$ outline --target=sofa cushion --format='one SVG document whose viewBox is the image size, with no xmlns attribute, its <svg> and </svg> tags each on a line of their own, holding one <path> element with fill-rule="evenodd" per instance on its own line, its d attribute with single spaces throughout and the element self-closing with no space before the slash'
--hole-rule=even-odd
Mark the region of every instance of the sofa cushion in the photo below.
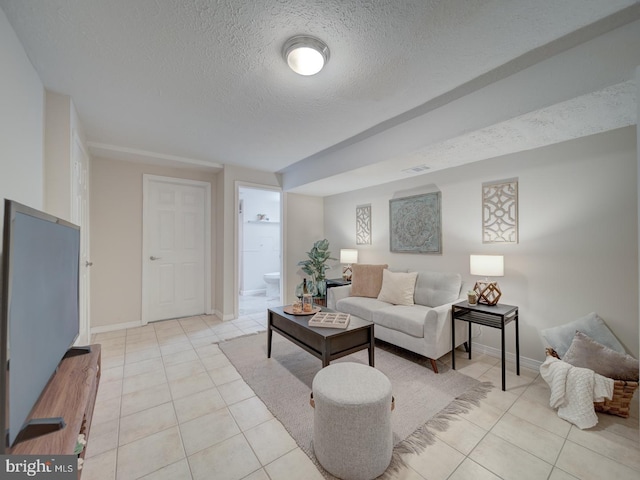
<svg viewBox="0 0 640 480">
<path fill-rule="evenodd" d="M 378 300 L 384 301 L 396 305 L 414 305 L 414 295 L 417 272 L 405 273 L 395 272 L 385 269 L 383 275 L 382 287 L 378 296 Z"/>
<path fill-rule="evenodd" d="M 415 303 L 431 307 L 435 307 L 456 301 L 460 296 L 460 291 L 462 283 L 462 279 L 460 274 L 452 273 L 428 272 L 418 272 L 415 289 L 414 298 Z"/>
<path fill-rule="evenodd" d="M 373 311 L 372 320 L 376 325 L 380 325 L 406 334 L 414 337 L 421 338 L 424 336 L 424 331 L 425 319 L 431 308 L 420 305 L 405 306 L 399 305 L 393 305 Z"/>
<path fill-rule="evenodd" d="M 542 330 L 541 334 L 548 346 L 551 346 L 562 359 L 564 357 L 577 331 L 584 333 L 596 341 L 620 353 L 626 353 L 626 350 L 609 329 L 602 318 L 598 316 L 596 312 L 592 312 L 583 317 L 563 325 Z"/>
<path fill-rule="evenodd" d="M 574 366 L 592 370 L 596 373 L 615 380 L 638 381 L 639 377 L 639 365 L 638 361 L 630 355 L 621 353 L 597 342 L 587 335 L 577 331 L 570 346 L 562 360 Z"/>
<path fill-rule="evenodd" d="M 377 298 L 382 285 L 383 271 L 389 266 L 387 265 L 352 264 L 352 272 L 351 295 L 358 297 L 364 297 Z"/>
<path fill-rule="evenodd" d="M 373 321 L 372 316 L 373 311 L 391 306 L 390 304 L 376 299 L 377 298 L 361 297 L 355 297 L 351 296 L 346 298 L 341 299 L 336 302 L 336 310 L 356 316 L 369 321 Z"/>
</svg>

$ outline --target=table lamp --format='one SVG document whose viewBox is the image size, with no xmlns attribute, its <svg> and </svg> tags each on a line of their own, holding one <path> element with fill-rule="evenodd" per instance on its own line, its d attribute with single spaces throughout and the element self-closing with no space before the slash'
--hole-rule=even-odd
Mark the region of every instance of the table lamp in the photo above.
<svg viewBox="0 0 640 480">
<path fill-rule="evenodd" d="M 485 276 L 485 279 L 477 281 L 474 287 L 474 290 L 478 296 L 478 303 L 489 305 L 496 305 L 502 293 L 498 286 L 497 282 L 488 280 L 492 277 L 504 276 L 504 260 L 502 255 L 470 255 L 470 275 Z"/>
<path fill-rule="evenodd" d="M 340 249 L 340 263 L 344 265 L 343 267 L 342 276 L 344 280 L 350 281 L 352 277 L 352 271 L 351 264 L 357 263 L 358 257 L 358 253 L 356 249 Z"/>
</svg>

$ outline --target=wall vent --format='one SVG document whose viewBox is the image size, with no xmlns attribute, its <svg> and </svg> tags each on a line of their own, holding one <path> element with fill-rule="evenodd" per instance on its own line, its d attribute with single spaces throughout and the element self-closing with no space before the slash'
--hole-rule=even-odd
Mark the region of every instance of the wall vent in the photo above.
<svg viewBox="0 0 640 480">
<path fill-rule="evenodd" d="M 424 172 L 430 169 L 431 168 L 423 164 L 406 169 L 402 170 L 403 173 L 413 175 L 419 174 Z"/>
</svg>

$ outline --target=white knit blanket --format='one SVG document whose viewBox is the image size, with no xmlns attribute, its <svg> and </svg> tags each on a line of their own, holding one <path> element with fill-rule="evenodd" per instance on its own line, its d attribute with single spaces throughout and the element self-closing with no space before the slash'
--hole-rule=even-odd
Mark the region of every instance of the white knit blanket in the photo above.
<svg viewBox="0 0 640 480">
<path fill-rule="evenodd" d="M 589 369 L 575 367 L 549 355 L 540 368 L 540 373 L 551 389 L 550 406 L 558 409 L 558 416 L 568 421 L 582 429 L 593 427 L 597 424 L 598 420 L 593 403 L 602 401 L 606 398 L 611 400 L 613 393 L 614 381 L 598 374 Z"/>
</svg>

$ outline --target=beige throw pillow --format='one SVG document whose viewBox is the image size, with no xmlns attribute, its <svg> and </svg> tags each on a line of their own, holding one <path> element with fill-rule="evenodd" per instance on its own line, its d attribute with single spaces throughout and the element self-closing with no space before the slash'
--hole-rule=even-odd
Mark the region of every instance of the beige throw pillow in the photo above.
<svg viewBox="0 0 640 480">
<path fill-rule="evenodd" d="M 639 364 L 638 360 L 627 354 L 623 354 L 597 342 L 587 335 L 581 332 L 577 331 L 570 346 L 562 360 L 574 366 L 590 369 L 601 375 L 615 380 L 638 381 L 639 375 Z"/>
<path fill-rule="evenodd" d="M 377 298 L 381 288 L 383 271 L 389 265 L 352 264 L 352 273 L 351 296 Z"/>
<path fill-rule="evenodd" d="M 416 281 L 418 273 L 416 272 L 405 273 L 401 272 L 395 272 L 385 269 L 383 272 L 383 278 L 381 290 L 377 298 L 382 301 L 396 305 L 414 305 L 414 294 Z"/>
</svg>

